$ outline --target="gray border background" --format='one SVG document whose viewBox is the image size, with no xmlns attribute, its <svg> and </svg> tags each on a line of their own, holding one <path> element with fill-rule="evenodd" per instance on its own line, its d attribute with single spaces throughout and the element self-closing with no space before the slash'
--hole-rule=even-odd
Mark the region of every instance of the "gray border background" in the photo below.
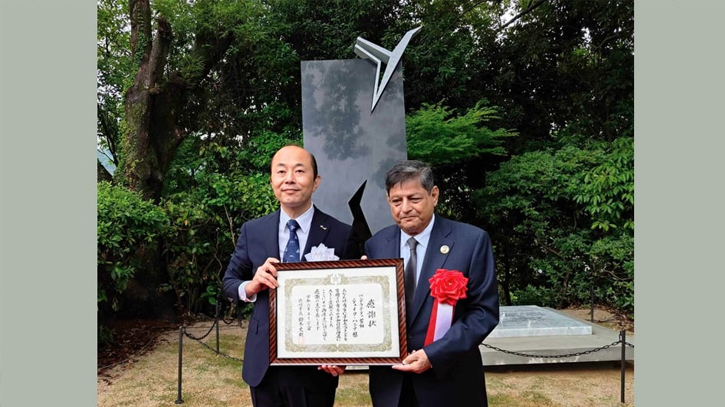
<svg viewBox="0 0 725 407">
<path fill-rule="evenodd" d="M 717 405 L 722 396 L 722 313 L 723 287 L 722 283 L 724 230 L 723 201 L 723 128 L 725 83 L 724 26 L 725 2 L 707 1 L 636 1 L 635 6 L 635 220 L 635 288 L 636 338 L 635 403 L 638 407 L 655 406 L 698 406 Z"/>
<path fill-rule="evenodd" d="M 95 1 L 19 1 L 0 1 L 0 406 L 51 405 L 95 406 L 95 313 L 96 289 L 95 264 Z M 725 228 L 722 204 L 723 98 L 725 87 L 723 46 L 725 3 L 714 1 L 635 1 L 636 30 L 635 119 L 636 134 L 636 338 L 635 402 L 638 407 L 659 406 L 712 405 L 720 396 L 723 359 L 717 311 L 722 309 L 722 232 Z"/>
<path fill-rule="evenodd" d="M 0 405 L 4 407 L 54 405 L 83 407 L 96 405 L 96 228 L 95 102 L 96 96 L 96 5 L 94 1 L 2 1 L 0 5 L 0 349 Z"/>
</svg>

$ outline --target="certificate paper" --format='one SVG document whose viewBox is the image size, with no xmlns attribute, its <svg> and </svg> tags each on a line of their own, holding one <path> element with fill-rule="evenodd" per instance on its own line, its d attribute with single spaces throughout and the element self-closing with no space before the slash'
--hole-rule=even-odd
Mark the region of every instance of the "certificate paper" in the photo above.
<svg viewBox="0 0 725 407">
<path fill-rule="evenodd" d="M 400 259 L 286 263 L 277 264 L 279 288 L 270 292 L 270 360 L 272 364 L 366 364 L 387 364 L 400 363 L 407 348 L 405 325 L 405 306 L 401 258 Z"/>
</svg>

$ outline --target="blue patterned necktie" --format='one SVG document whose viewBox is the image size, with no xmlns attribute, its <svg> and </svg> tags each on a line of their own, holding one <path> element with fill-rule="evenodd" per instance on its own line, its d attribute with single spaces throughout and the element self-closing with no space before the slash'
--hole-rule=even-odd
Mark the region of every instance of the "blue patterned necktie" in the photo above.
<svg viewBox="0 0 725 407">
<path fill-rule="evenodd" d="M 290 219 L 287 223 L 287 227 L 290 232 L 290 236 L 285 249 L 284 254 L 283 262 L 300 262 L 300 247 L 298 237 L 295 231 L 300 227 L 296 220 Z"/>
</svg>

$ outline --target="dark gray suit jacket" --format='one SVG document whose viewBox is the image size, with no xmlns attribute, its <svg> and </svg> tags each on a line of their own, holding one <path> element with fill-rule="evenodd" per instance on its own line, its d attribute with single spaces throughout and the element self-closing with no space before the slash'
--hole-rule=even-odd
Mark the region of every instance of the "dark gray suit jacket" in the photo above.
<svg viewBox="0 0 725 407">
<path fill-rule="evenodd" d="M 279 258 L 278 230 L 280 211 L 278 210 L 272 214 L 246 222 L 241 227 L 237 244 L 223 279 L 223 289 L 226 296 L 235 302 L 239 301 L 238 289 L 243 281 L 252 280 L 255 272 L 269 257 Z M 264 290 L 258 293 L 250 319 L 246 340 L 242 373 L 243 379 L 252 387 L 259 385 L 266 373 L 270 364 L 269 345 L 269 290 Z M 310 252 L 311 248 L 322 243 L 329 248 L 334 248 L 335 255 L 342 259 L 350 258 L 348 243 L 351 227 L 326 214 L 315 207 L 315 209 L 307 242 L 301 257 L 304 262 L 304 255 Z M 305 380 L 309 380 L 311 374 L 322 387 L 337 386 L 338 378 L 312 367 L 307 369 L 300 367 Z"/>
<path fill-rule="evenodd" d="M 459 407 L 479 407 L 487 405 L 482 361 L 478 346 L 497 325 L 499 318 L 499 303 L 492 248 L 488 233 L 477 227 L 436 216 L 421 270 L 414 299 L 412 315 L 407 317 L 408 351 L 424 349 L 433 367 L 422 374 L 404 373 L 385 366 L 370 366 L 370 390 L 374 407 L 398 406 L 404 375 L 410 375 L 420 407 L 454 406 Z M 469 279 L 468 284 L 467 298 L 458 301 L 454 309 L 452 326 L 443 337 L 427 346 L 423 347 L 430 317 L 435 301 L 430 295 L 429 280 L 438 269 L 458 270 Z M 365 243 L 365 253 L 370 259 L 389 258 L 400 258 L 400 230 L 396 224 L 378 232 Z M 449 247 L 448 253 L 443 253 L 442 246 Z"/>
</svg>

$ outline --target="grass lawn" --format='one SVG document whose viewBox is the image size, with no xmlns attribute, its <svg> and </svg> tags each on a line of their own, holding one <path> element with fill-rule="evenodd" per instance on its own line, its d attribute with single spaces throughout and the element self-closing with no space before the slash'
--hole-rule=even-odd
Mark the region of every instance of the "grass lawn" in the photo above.
<svg viewBox="0 0 725 407">
<path fill-rule="evenodd" d="M 627 367 L 625 385 L 626 404 L 620 404 L 620 370 L 617 364 L 611 363 L 591 364 L 543 365 L 514 370 L 505 367 L 487 368 L 486 381 L 490 407 L 581 407 L 633 406 L 634 371 L 633 364 Z M 165 334 L 156 348 L 140 357 L 136 362 L 114 367 L 98 379 L 98 407 L 136 406 L 141 407 L 176 406 L 178 383 L 178 331 Z M 182 392 L 183 405 L 204 407 L 251 406 L 248 387 L 241 378 L 241 362 L 222 356 L 193 340 L 185 337 L 183 349 Z M 335 405 L 342 407 L 370 406 L 367 371 L 349 370 L 341 376 Z M 236 325 L 222 325 L 220 335 L 220 352 L 235 358 L 242 359 L 245 329 Z M 187 329 L 192 335 L 201 336 L 208 331 L 212 322 L 204 322 Z M 203 342 L 216 349 L 216 336 L 213 331 Z"/>
</svg>

